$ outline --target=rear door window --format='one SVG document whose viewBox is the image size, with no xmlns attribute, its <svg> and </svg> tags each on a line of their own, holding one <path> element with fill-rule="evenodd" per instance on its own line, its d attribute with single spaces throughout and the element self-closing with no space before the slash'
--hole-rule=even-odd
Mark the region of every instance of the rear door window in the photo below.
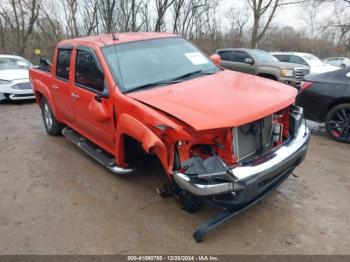
<svg viewBox="0 0 350 262">
<path fill-rule="evenodd" d="M 58 51 L 56 67 L 56 78 L 58 78 L 62 80 L 67 81 L 69 80 L 69 74 L 70 62 L 72 50 L 70 49 L 59 49 Z"/>
<path fill-rule="evenodd" d="M 221 60 L 226 61 L 231 61 L 231 62 L 233 61 L 233 57 L 234 57 L 233 51 L 219 51 L 218 53 L 221 58 Z"/>
</svg>

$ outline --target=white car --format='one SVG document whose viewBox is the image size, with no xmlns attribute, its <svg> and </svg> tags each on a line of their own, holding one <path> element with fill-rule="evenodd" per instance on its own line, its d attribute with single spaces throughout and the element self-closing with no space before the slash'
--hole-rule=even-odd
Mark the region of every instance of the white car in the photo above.
<svg viewBox="0 0 350 262">
<path fill-rule="evenodd" d="M 335 66 L 341 67 L 342 68 L 349 67 L 350 65 L 350 59 L 345 57 L 331 57 L 329 58 L 323 60 L 323 61 L 328 64 Z"/>
<path fill-rule="evenodd" d="M 310 73 L 312 74 L 316 74 L 328 72 L 336 70 L 340 69 L 338 68 L 340 67 L 333 66 L 326 63 L 325 63 L 317 57 L 313 55 L 308 53 L 292 52 L 272 52 L 272 56 L 273 54 L 278 60 L 282 62 L 286 62 L 300 64 L 308 66 L 310 69 Z"/>
<path fill-rule="evenodd" d="M 33 66 L 29 61 L 23 58 L 18 56 L 6 55 L 0 55 L 0 101 L 6 99 L 14 100 L 31 99 L 35 99 L 33 92 L 32 86 L 29 80 L 29 68 Z"/>
</svg>

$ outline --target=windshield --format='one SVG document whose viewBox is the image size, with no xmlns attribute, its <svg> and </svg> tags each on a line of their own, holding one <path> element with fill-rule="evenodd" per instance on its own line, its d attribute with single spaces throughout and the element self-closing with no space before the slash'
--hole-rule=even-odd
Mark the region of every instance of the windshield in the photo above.
<svg viewBox="0 0 350 262">
<path fill-rule="evenodd" d="M 164 39 L 157 39 L 127 43 L 102 48 L 102 51 L 107 61 L 109 67 L 116 81 L 121 87 L 122 91 L 127 92 L 143 87 L 152 87 L 152 85 L 167 84 L 173 83 L 210 73 L 214 73 L 219 71 L 218 67 L 215 65 L 200 51 L 184 39 L 180 38 L 168 38 Z"/>
<path fill-rule="evenodd" d="M 320 66 L 324 65 L 324 62 L 323 62 L 317 57 L 313 55 L 309 54 L 301 56 L 312 66 Z"/>
<path fill-rule="evenodd" d="M 268 52 L 261 50 L 250 50 L 250 52 L 254 59 L 255 60 L 259 62 L 274 62 L 279 61 L 278 59 Z"/>
<path fill-rule="evenodd" d="M 29 69 L 32 65 L 30 62 L 22 58 L 20 58 L 0 57 L 0 70 L 19 69 Z"/>
</svg>

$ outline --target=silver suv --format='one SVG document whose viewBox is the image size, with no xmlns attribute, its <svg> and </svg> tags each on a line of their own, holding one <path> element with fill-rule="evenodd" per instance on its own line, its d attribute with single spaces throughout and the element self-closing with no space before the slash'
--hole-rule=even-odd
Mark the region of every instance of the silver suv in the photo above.
<svg viewBox="0 0 350 262">
<path fill-rule="evenodd" d="M 303 65 L 281 62 L 271 54 L 265 51 L 257 49 L 235 48 L 218 49 L 216 52 L 221 58 L 221 65 L 225 68 L 231 70 L 255 75 L 279 81 L 293 86 L 299 88 L 304 76 L 309 74 L 309 68 Z"/>
</svg>

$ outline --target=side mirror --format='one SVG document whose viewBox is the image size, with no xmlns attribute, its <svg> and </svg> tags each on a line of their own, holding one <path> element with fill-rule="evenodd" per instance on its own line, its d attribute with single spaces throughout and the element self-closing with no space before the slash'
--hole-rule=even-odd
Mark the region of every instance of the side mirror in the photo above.
<svg viewBox="0 0 350 262">
<path fill-rule="evenodd" d="M 245 58 L 244 63 L 252 65 L 254 64 L 254 60 L 251 58 Z"/>
<path fill-rule="evenodd" d="M 108 99 L 109 97 L 109 93 L 108 88 L 106 84 L 104 84 L 104 89 L 103 91 L 98 93 L 95 97 L 95 99 L 97 102 L 101 102 L 103 98 L 104 99 Z"/>
<path fill-rule="evenodd" d="M 217 54 L 214 54 L 210 56 L 210 60 L 216 64 L 216 65 L 220 65 L 221 61 L 221 57 Z"/>
</svg>

